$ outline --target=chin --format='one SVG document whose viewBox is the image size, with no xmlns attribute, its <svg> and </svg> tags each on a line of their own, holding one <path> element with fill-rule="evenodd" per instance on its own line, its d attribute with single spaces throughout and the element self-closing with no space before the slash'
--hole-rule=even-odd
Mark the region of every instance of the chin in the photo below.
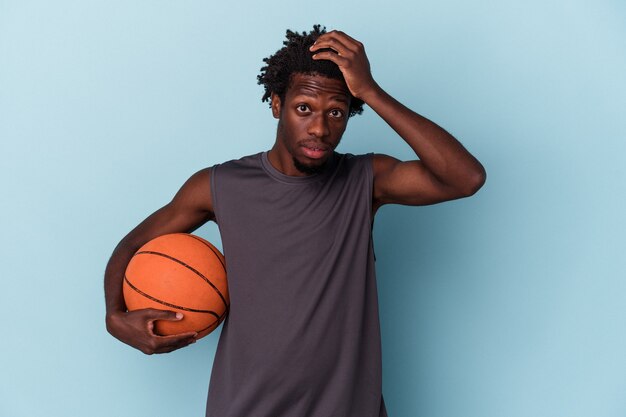
<svg viewBox="0 0 626 417">
<path fill-rule="evenodd" d="M 293 160 L 295 168 L 299 171 L 307 175 L 311 175 L 316 174 L 324 170 L 327 162 L 327 159 L 322 160 L 311 163 L 304 163 L 296 158 L 294 156 Z"/>
</svg>

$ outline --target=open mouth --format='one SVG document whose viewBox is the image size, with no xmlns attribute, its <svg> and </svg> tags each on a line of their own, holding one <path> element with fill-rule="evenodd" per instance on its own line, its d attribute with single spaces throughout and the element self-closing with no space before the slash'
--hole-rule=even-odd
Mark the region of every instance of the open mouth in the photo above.
<svg viewBox="0 0 626 417">
<path fill-rule="evenodd" d="M 305 155 L 309 158 L 314 159 L 318 159 L 324 157 L 327 153 L 329 148 L 325 147 L 316 145 L 302 145 L 302 148 Z"/>
</svg>

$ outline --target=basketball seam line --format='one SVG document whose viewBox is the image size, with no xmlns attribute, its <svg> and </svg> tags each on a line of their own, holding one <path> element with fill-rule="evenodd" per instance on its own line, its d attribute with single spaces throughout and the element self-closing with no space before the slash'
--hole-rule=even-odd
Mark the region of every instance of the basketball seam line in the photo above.
<svg viewBox="0 0 626 417">
<path fill-rule="evenodd" d="M 223 255 L 209 242 L 202 238 L 193 234 L 189 233 L 181 233 L 181 234 L 192 238 L 196 240 L 202 244 L 210 249 L 214 254 L 222 266 L 225 276 L 228 276 L 225 264 L 222 260 Z M 230 308 L 229 304 L 225 302 L 225 298 L 222 295 L 217 288 L 214 288 L 222 298 L 225 304 L 226 308 L 225 314 L 228 314 Z"/>
<path fill-rule="evenodd" d="M 209 248 L 216 256 L 222 266 L 224 270 L 225 275 L 226 273 L 226 269 L 225 265 L 220 256 L 216 251 L 216 250 L 212 245 L 207 243 L 204 239 L 200 238 L 199 237 L 192 234 L 187 235 L 195 239 Z"/>
<path fill-rule="evenodd" d="M 209 329 L 214 326 L 215 326 L 215 328 L 221 324 L 223 317 L 223 316 L 215 320 L 213 323 L 206 327 L 197 331 L 199 333 L 201 333 Z"/>
<path fill-rule="evenodd" d="M 148 254 L 152 255 L 161 256 L 171 260 L 185 267 L 195 273 L 211 286 L 217 293 L 223 302 L 227 310 L 229 309 L 229 306 L 225 299 L 225 298 L 218 288 L 206 277 L 200 272 L 191 266 L 180 260 L 169 255 L 163 253 L 152 251 L 141 251 L 134 254 L 137 255 Z"/>
<path fill-rule="evenodd" d="M 127 276 L 124 277 L 125 282 L 135 291 L 141 295 L 153 301 L 166 306 L 178 309 L 185 311 L 201 313 L 206 313 L 215 316 L 219 320 L 221 317 L 215 312 L 211 310 L 207 310 L 195 309 L 178 305 L 160 300 L 142 291 L 135 286 L 131 283 Z"/>
<path fill-rule="evenodd" d="M 213 252 L 223 268 L 225 276 L 228 276 L 225 264 L 222 260 L 223 255 L 210 243 L 203 239 L 198 236 L 191 234 L 186 234 L 190 237 L 198 241 L 209 248 Z M 226 304 L 226 310 L 224 316 L 228 313 L 230 308 L 229 304 L 224 303 Z M 221 294 L 217 288 L 215 288 L 217 292 L 221 295 Z"/>
</svg>

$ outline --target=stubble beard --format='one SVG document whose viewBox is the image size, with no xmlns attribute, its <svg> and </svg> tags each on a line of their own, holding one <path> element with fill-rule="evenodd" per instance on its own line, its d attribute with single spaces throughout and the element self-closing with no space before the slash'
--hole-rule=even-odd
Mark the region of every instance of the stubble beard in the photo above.
<svg viewBox="0 0 626 417">
<path fill-rule="evenodd" d="M 306 175 L 313 175 L 321 173 L 326 168 L 327 164 L 327 160 L 322 163 L 318 165 L 305 165 L 300 162 L 296 157 L 293 157 L 294 166 L 297 170 Z"/>
</svg>

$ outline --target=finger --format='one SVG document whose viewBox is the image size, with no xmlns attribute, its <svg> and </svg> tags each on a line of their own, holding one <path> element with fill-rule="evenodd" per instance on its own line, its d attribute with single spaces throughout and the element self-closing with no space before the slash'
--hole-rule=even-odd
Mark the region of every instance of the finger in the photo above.
<svg viewBox="0 0 626 417">
<path fill-rule="evenodd" d="M 355 52 L 349 48 L 344 44 L 337 40 L 331 39 L 327 39 L 315 44 L 310 47 L 310 51 L 314 53 L 315 52 L 320 50 L 329 49 L 340 55 L 346 56 Z"/>
<path fill-rule="evenodd" d="M 342 39 L 334 34 L 329 33 L 328 36 L 322 35 L 310 48 L 311 51 L 313 51 L 325 48 L 329 48 L 335 51 L 341 55 L 346 55 L 348 52 L 355 53 L 357 49 L 357 45 L 349 45 L 346 41 L 347 39 L 342 40 Z"/>
<path fill-rule="evenodd" d="M 145 311 L 149 316 L 151 320 L 164 320 L 175 321 L 182 320 L 184 316 L 183 313 L 169 310 L 163 310 L 155 309 L 149 308 L 151 309 L 145 309 Z"/>
<path fill-rule="evenodd" d="M 358 50 L 363 49 L 363 44 L 359 41 L 355 39 L 343 32 L 339 31 L 332 31 L 320 36 L 314 45 L 320 40 L 329 39 L 334 39 L 342 44 L 347 48 L 353 52 L 358 52 Z"/>
<path fill-rule="evenodd" d="M 190 342 L 195 341 L 199 333 L 192 331 L 178 334 L 162 336 L 156 336 L 160 344 L 166 345 L 169 344 L 176 344 L 180 342 Z"/>
<path fill-rule="evenodd" d="M 147 315 L 147 319 L 146 324 L 148 330 L 151 335 L 156 336 L 155 329 L 155 322 L 159 320 L 170 321 L 177 321 L 181 320 L 185 316 L 180 312 L 173 311 L 154 309 L 151 308 L 143 310 L 143 313 Z"/>
<path fill-rule="evenodd" d="M 187 346 L 196 342 L 198 333 L 194 332 L 188 332 L 180 334 L 167 336 L 158 336 L 156 346 L 153 353 L 167 353 Z"/>
<path fill-rule="evenodd" d="M 344 66 L 350 61 L 346 58 L 341 56 L 334 52 L 327 51 L 323 51 L 315 54 L 311 57 L 315 60 L 328 60 L 333 62 L 340 67 Z"/>
<path fill-rule="evenodd" d="M 353 38 L 349 35 L 341 31 L 335 31 L 340 37 L 344 37 L 345 38 L 351 43 L 358 46 L 362 46 L 363 44 L 359 41 Z"/>
<path fill-rule="evenodd" d="M 344 46 L 348 52 L 342 53 L 340 54 L 352 58 L 362 54 L 365 55 L 365 49 L 363 44 L 359 41 L 340 31 L 334 31 L 330 32 L 335 40 L 340 44 Z"/>
</svg>

